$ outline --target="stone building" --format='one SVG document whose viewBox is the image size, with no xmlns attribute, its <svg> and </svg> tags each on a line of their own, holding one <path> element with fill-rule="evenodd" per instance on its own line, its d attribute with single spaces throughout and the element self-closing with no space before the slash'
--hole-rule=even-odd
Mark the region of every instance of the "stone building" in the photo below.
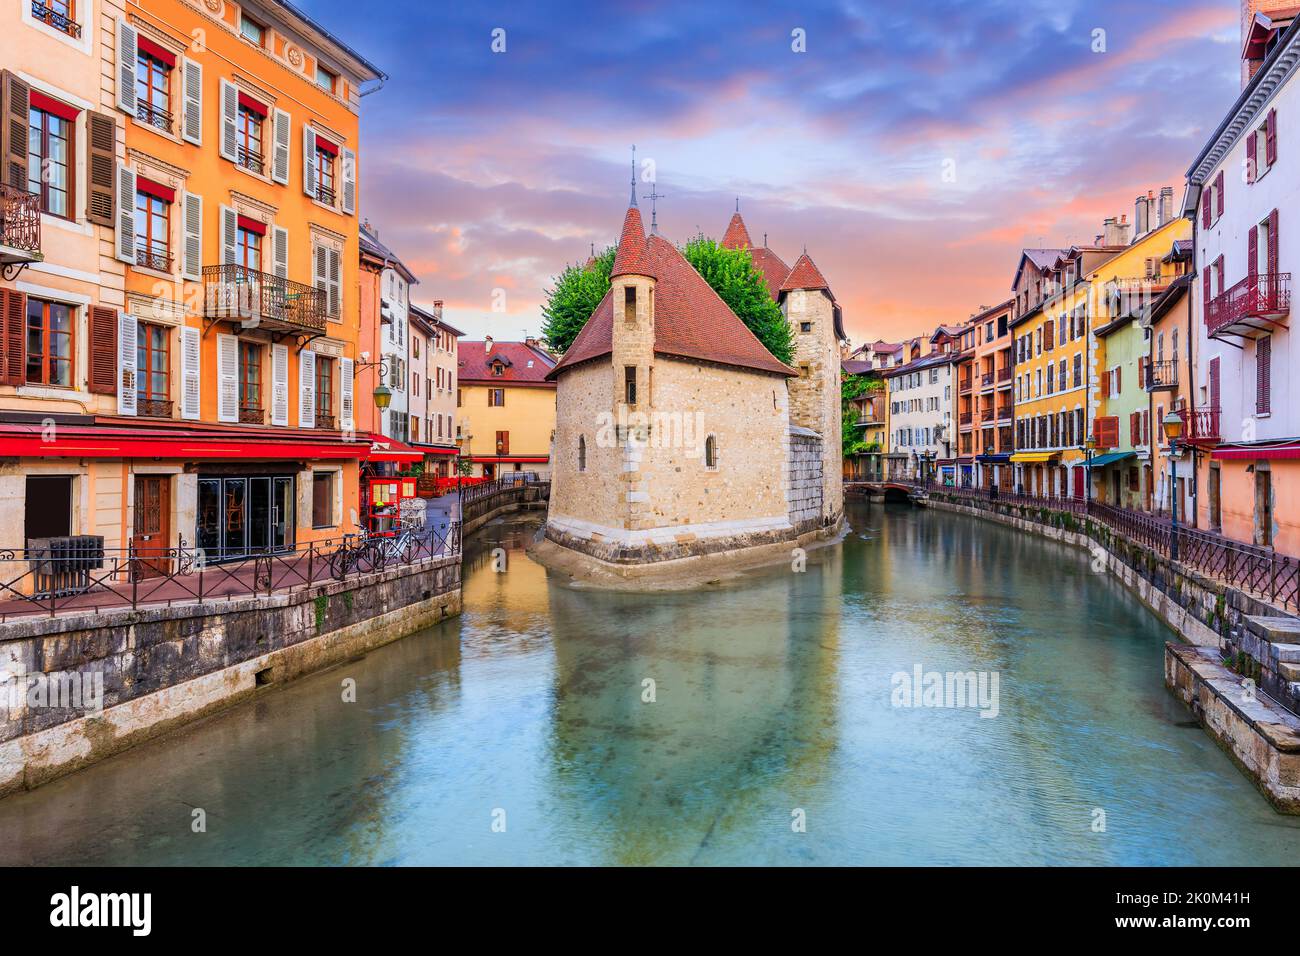
<svg viewBox="0 0 1300 956">
<path fill-rule="evenodd" d="M 844 338 L 841 312 L 824 278 L 805 252 L 790 269 L 769 249 L 752 249 L 754 262 L 793 328 L 796 345 L 793 367 L 776 360 L 673 245 L 657 234 L 646 235 L 634 196 L 625 218 L 612 274 L 612 286 L 549 378 L 557 383 L 557 420 L 552 458 L 553 481 L 546 535 L 551 541 L 619 568 L 817 538 L 837 531 L 843 512 L 840 460 L 840 343 Z M 738 212 L 723 239 L 728 248 L 752 248 Z"/>
</svg>

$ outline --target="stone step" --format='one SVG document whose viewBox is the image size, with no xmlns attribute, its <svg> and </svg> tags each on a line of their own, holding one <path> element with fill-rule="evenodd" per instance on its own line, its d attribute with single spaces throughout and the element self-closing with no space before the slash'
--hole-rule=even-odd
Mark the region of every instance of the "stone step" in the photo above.
<svg viewBox="0 0 1300 956">
<path fill-rule="evenodd" d="M 1277 644 L 1285 644 L 1300 645 L 1300 618 L 1287 616 L 1249 615 L 1244 618 L 1248 629 L 1262 639 Z"/>
<path fill-rule="evenodd" d="M 1280 662 L 1277 667 L 1277 671 L 1284 680 L 1290 682 L 1295 682 L 1300 681 L 1300 664 L 1287 662 Z"/>
<path fill-rule="evenodd" d="M 1296 663 L 1300 663 L 1300 644 L 1274 643 L 1270 645 L 1271 656 L 1276 662 Z"/>
</svg>

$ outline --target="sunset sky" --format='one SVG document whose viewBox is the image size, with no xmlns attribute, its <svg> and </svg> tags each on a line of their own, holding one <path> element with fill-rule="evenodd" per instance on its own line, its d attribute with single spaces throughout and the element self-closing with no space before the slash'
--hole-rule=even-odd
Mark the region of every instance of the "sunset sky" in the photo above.
<svg viewBox="0 0 1300 956">
<path fill-rule="evenodd" d="M 628 202 L 631 144 L 656 166 L 660 232 L 678 243 L 699 231 L 720 239 L 737 198 L 752 235 L 792 263 L 805 244 L 840 300 L 853 342 L 918 334 L 1006 298 L 1020 247 L 1092 241 L 1106 215 L 1133 214 L 1134 196 L 1171 184 L 1181 202 L 1183 173 L 1238 92 L 1238 4 L 1232 0 L 949 0 L 780 5 L 667 2 L 505 5 L 298 0 L 303 9 L 391 75 L 384 89 L 362 100 L 362 214 L 420 278 L 414 301 L 444 300 L 447 319 L 473 338 L 515 339 L 540 330 L 543 291 L 562 267 L 615 240 Z M 506 52 L 492 53 L 492 30 L 505 29 Z M 505 313 L 493 313 L 493 289 L 505 289 Z M 791 51 L 795 29 L 805 31 L 806 53 Z M 1092 52 L 1096 29 L 1104 29 L 1106 52 Z"/>
</svg>

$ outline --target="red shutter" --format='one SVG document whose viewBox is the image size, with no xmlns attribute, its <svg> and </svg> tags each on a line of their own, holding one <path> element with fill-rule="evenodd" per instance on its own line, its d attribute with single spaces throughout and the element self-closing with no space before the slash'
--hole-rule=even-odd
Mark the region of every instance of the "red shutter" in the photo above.
<svg viewBox="0 0 1300 956">
<path fill-rule="evenodd" d="M 1203 187 L 1202 198 L 1202 227 L 1208 229 L 1211 223 L 1211 193 L 1208 185 Z"/>
<path fill-rule="evenodd" d="M 1099 417 L 1094 421 L 1094 432 L 1099 448 L 1116 448 L 1119 443 L 1119 420 L 1117 416 Z"/>
<path fill-rule="evenodd" d="M 1269 216 L 1269 240 L 1267 253 L 1268 269 L 1270 277 L 1275 277 L 1279 270 L 1279 210 L 1273 209 Z"/>
<path fill-rule="evenodd" d="M 1246 182 L 1251 183 L 1255 182 L 1256 176 L 1256 167 L 1255 160 L 1257 145 L 1257 133 L 1251 132 L 1246 139 Z"/>
<path fill-rule="evenodd" d="M 1220 255 L 1215 262 L 1216 272 L 1219 277 L 1220 285 L 1219 291 L 1221 295 L 1226 289 L 1224 261 L 1224 256 Z"/>
<path fill-rule="evenodd" d="M 1115 394 L 1118 395 L 1122 392 L 1122 366 L 1117 366 L 1115 370 Z"/>
<path fill-rule="evenodd" d="M 1104 370 L 1100 378 L 1100 394 L 1103 399 L 1109 397 L 1111 376 L 1109 370 Z"/>
<path fill-rule="evenodd" d="M 1276 109 L 1271 109 L 1267 117 L 1266 136 L 1266 162 L 1271 165 L 1277 161 L 1277 114 Z"/>
<path fill-rule="evenodd" d="M 118 314 L 116 310 L 100 306 L 91 306 L 89 310 L 89 362 L 88 391 L 98 394 L 114 395 L 117 391 L 117 346 Z"/>
<path fill-rule="evenodd" d="M 1258 226 L 1252 226 L 1248 232 L 1248 252 L 1247 269 L 1248 277 L 1254 279 L 1257 273 Z"/>
<path fill-rule="evenodd" d="M 1224 184 L 1225 178 L 1224 173 L 1221 169 L 1215 180 L 1217 200 L 1217 215 L 1222 216 L 1225 206 Z"/>
<path fill-rule="evenodd" d="M 1140 420 L 1138 411 L 1130 414 L 1130 445 L 1137 446 L 1141 444 L 1140 437 Z"/>
<path fill-rule="evenodd" d="M 25 346 L 26 294 L 12 289 L 0 289 L 0 345 L 3 349 L 3 355 L 0 359 L 0 383 L 17 386 L 24 383 L 26 360 Z"/>
<path fill-rule="evenodd" d="M 1211 301 L 1211 276 L 1208 265 L 1202 274 L 1203 284 L 1203 311 L 1208 309 L 1209 304 Z"/>
<path fill-rule="evenodd" d="M 1220 408 L 1220 359 L 1217 355 L 1210 360 L 1208 369 L 1209 375 L 1209 382 L 1210 404 L 1212 409 L 1217 410 Z"/>
<path fill-rule="evenodd" d="M 1266 335 L 1256 340 L 1256 353 L 1257 363 L 1256 376 L 1257 380 L 1256 409 L 1256 414 L 1266 414 L 1270 413 L 1271 395 L 1271 385 L 1270 381 L 1271 367 L 1271 336 Z"/>
</svg>

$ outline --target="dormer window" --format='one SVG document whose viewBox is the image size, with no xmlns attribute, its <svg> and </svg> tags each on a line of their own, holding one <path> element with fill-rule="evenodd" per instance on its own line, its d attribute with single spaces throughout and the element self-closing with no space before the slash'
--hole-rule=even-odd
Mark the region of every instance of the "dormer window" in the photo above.
<svg viewBox="0 0 1300 956">
<path fill-rule="evenodd" d="M 498 361 L 493 363 L 492 368 L 492 374 L 498 377 L 502 376 L 504 372 L 504 365 Z"/>
<path fill-rule="evenodd" d="M 628 286 L 624 287 L 624 320 L 632 324 L 636 319 L 636 308 L 637 294 L 635 286 Z"/>
</svg>

